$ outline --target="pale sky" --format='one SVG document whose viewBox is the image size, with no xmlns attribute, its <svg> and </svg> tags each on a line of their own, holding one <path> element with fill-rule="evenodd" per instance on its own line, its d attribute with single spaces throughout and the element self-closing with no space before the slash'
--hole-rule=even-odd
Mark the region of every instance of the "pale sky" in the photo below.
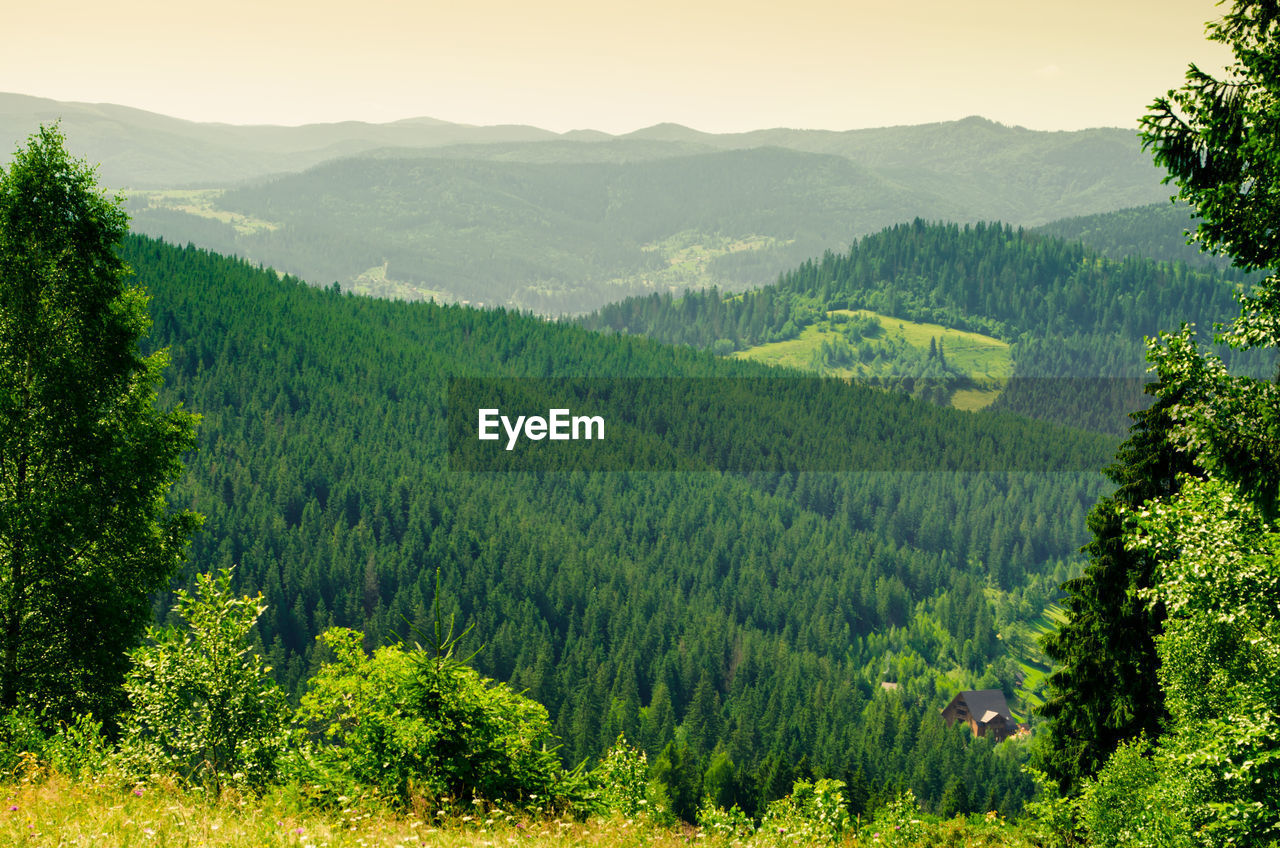
<svg viewBox="0 0 1280 848">
<path fill-rule="evenodd" d="M 0 64 L 0 91 L 79 101 L 118 103 L 198 121 L 291 124 L 353 120 L 380 122 L 421 115 L 472 124 L 524 123 L 559 131 L 586 127 L 619 133 L 669 120 L 713 133 L 780 126 L 837 130 L 950 120 L 976 114 L 1007 124 L 1050 130 L 1106 126 L 1132 127 L 1153 97 L 1181 84 L 1188 61 L 1215 72 L 1229 59 L 1225 48 L 1204 41 L 1204 23 L 1221 12 L 1206 0 L 1004 0 L 881 2 L 854 0 L 423 0 L 43 0 L 6 5 Z"/>
</svg>

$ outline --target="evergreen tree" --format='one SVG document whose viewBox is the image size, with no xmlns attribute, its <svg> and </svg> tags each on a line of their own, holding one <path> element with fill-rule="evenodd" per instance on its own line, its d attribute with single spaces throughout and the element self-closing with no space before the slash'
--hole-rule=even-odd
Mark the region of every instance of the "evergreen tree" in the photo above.
<svg viewBox="0 0 1280 848">
<path fill-rule="evenodd" d="M 1043 755 L 1045 769 L 1066 792 L 1077 790 L 1084 779 L 1094 775 L 1120 743 L 1142 734 L 1156 738 L 1165 714 L 1157 676 L 1158 666 L 1154 642 L 1165 616 L 1162 606 L 1151 606 L 1140 593 L 1152 587 L 1157 563 L 1149 552 L 1126 549 L 1123 512 L 1140 507 L 1146 500 L 1172 495 L 1178 488 L 1178 475 L 1195 470 L 1189 458 L 1169 443 L 1170 408 L 1178 399 L 1153 383 L 1149 388 L 1158 398 L 1154 405 L 1133 415 L 1134 425 L 1107 473 L 1118 488 L 1090 511 L 1087 522 L 1093 538 L 1085 548 L 1091 559 L 1082 576 L 1064 584 L 1067 622 L 1044 639 L 1045 652 L 1062 666 L 1049 677 L 1051 696 L 1039 710 L 1051 721 Z"/>
<path fill-rule="evenodd" d="M 1236 0 L 1222 19 L 1207 24 L 1208 39 L 1230 46 L 1234 61 L 1220 80 L 1190 64 L 1183 87 L 1157 99 L 1142 120 L 1144 145 L 1153 151 L 1156 163 L 1169 171 L 1167 179 L 1179 185 L 1178 197 L 1190 203 L 1199 221 L 1195 236 L 1205 249 L 1230 254 L 1243 268 L 1275 269 L 1280 259 L 1280 206 L 1274 201 L 1280 186 L 1280 72 L 1276 58 L 1280 53 L 1280 7 L 1272 0 Z"/>
</svg>

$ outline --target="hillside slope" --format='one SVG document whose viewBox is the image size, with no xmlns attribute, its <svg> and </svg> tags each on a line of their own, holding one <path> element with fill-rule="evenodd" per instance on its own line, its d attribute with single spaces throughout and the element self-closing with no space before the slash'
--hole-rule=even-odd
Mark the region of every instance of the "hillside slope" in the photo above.
<svg viewBox="0 0 1280 848">
<path fill-rule="evenodd" d="M 319 660 L 313 636 L 331 624 L 362 628 L 370 647 L 429 626 L 438 570 L 443 609 L 476 628 L 468 639 L 481 671 L 525 690 L 549 707 L 569 761 L 597 754 L 622 731 L 666 763 L 697 801 L 714 758 L 732 778 L 732 797 L 751 809 L 787 790 L 796 771 L 845 776 L 865 798 L 884 797 L 905 779 L 929 805 L 939 804 L 950 776 L 978 775 L 992 794 L 964 802 L 973 809 L 1017 807 L 1030 787 L 1017 769 L 1021 749 L 969 742 L 941 727 L 936 709 L 949 691 L 979 684 L 1015 688 L 1019 669 L 996 635 L 1027 612 L 1037 616 L 1076 557 L 1085 512 L 1102 489 L 1096 473 L 721 472 L 473 473 L 453 469 L 444 441 L 448 377 L 689 377 L 710 385 L 772 372 L 637 338 L 608 337 L 509 313 L 344 296 L 201 251 L 132 238 L 125 255 L 153 294 L 153 342 L 172 351 L 165 395 L 202 414 L 201 444 L 173 498 L 206 514 L 206 529 L 193 546 L 191 569 L 237 565 L 240 589 L 263 592 L 270 609 L 259 626 L 263 648 L 285 685 L 295 689 Z M 756 395 L 727 437 L 799 452 L 848 450 L 849 438 L 873 438 L 889 415 L 919 461 L 933 455 L 943 470 L 963 457 L 1029 449 L 1060 468 L 1095 468 L 1109 457 L 1114 442 L 1005 416 L 972 416 L 837 382 L 801 382 L 795 392 L 815 420 L 798 432 L 794 410 Z M 695 408 L 664 419 L 672 449 L 694 455 L 712 437 Z"/>
<path fill-rule="evenodd" d="M 842 254 L 828 252 L 784 274 L 775 285 L 734 296 L 712 291 L 686 294 L 682 299 L 653 295 L 613 304 L 581 320 L 588 327 L 728 352 L 794 338 L 832 310 L 868 309 L 899 318 L 988 334 L 1013 345 L 1014 376 L 995 406 L 1119 434 L 1128 428 L 1127 413 L 1142 404 L 1141 382 L 1146 372 L 1143 338 L 1188 321 L 1206 329 L 1238 312 L 1234 296 L 1240 277 L 1176 262 L 1161 262 L 1128 254 L 1123 259 L 1108 259 L 1081 244 L 1001 224 L 931 224 L 918 219 L 863 238 Z M 1227 354 L 1234 365 L 1268 374 L 1271 365 L 1263 357 Z"/>
</svg>

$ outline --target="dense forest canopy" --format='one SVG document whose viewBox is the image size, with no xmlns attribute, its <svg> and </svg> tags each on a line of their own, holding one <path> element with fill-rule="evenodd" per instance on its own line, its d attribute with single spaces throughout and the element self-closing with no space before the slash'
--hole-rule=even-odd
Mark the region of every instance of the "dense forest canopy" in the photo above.
<svg viewBox="0 0 1280 848">
<path fill-rule="evenodd" d="M 1128 426 L 1127 413 L 1144 404 L 1140 379 L 1145 373 L 1142 338 L 1188 321 L 1206 329 L 1235 313 L 1240 278 L 1180 261 L 1161 262 L 1132 255 L 1110 260 L 1082 244 L 999 224 L 931 224 L 917 219 L 860 239 L 844 254 L 828 253 L 782 275 L 774 285 L 733 296 L 716 291 L 690 292 L 679 298 L 657 295 L 623 300 L 582 319 L 584 326 L 727 352 L 795 337 L 804 327 L 838 309 L 870 309 L 891 316 L 989 334 L 1012 344 L 1014 375 L 995 407 L 1121 434 Z M 1229 363 L 1268 373 L 1269 356 L 1234 354 Z"/>
<path fill-rule="evenodd" d="M 598 755 L 622 731 L 657 757 L 664 754 L 694 800 L 713 756 L 728 758 L 736 798 L 753 809 L 788 789 L 797 771 L 855 779 L 868 799 L 910 784 L 928 804 L 976 809 L 1016 807 L 1031 789 L 1016 767 L 1022 755 L 944 729 L 936 712 L 949 691 L 980 685 L 1004 687 L 1012 697 L 1027 674 L 1006 645 L 1029 646 L 1034 622 L 1073 567 L 1085 513 L 1104 487 L 1092 473 L 466 473 L 446 468 L 444 418 L 448 376 L 753 376 L 767 369 L 632 337 L 605 336 L 508 312 L 374 300 L 317 289 L 239 261 L 136 237 L 126 241 L 125 255 L 153 295 L 153 344 L 168 346 L 173 360 L 165 393 L 202 412 L 201 443 L 173 497 L 206 515 L 206 530 L 192 547 L 192 570 L 236 566 L 241 590 L 263 592 L 268 609 L 257 625 L 263 650 L 287 690 L 296 692 L 322 659 L 313 637 L 331 624 L 360 628 L 370 648 L 429 625 L 439 568 L 441 605 L 475 627 L 466 644 L 482 672 L 526 691 L 547 707 L 567 761 Z M 1115 443 L 1005 416 L 974 416 L 836 383 L 826 388 L 825 413 L 853 430 L 906 403 L 918 410 L 894 425 L 920 428 L 919 444 L 980 454 L 1007 439 L 1059 453 L 1066 468 L 1099 467 Z M 790 436 L 762 396 L 757 438 L 786 444 Z M 975 774 L 991 792 L 959 800 L 954 785 Z"/>
</svg>

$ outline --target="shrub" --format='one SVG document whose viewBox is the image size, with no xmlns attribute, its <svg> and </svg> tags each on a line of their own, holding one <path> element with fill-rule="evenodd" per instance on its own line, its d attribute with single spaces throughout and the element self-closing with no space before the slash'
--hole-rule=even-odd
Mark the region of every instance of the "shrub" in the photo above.
<svg viewBox="0 0 1280 848">
<path fill-rule="evenodd" d="M 926 824 L 921 813 L 916 797 L 911 790 L 907 790 L 877 810 L 874 815 L 872 822 L 863 828 L 863 834 L 871 844 L 898 847 L 914 846 L 926 844 Z"/>
<path fill-rule="evenodd" d="M 623 735 L 619 735 L 618 739 L 602 758 L 598 766 L 590 774 L 589 778 L 598 808 L 602 813 L 611 813 L 630 818 L 652 811 L 648 796 L 648 761 L 645 753 L 629 745 Z"/>
<path fill-rule="evenodd" d="M 1192 845 L 1190 823 L 1184 820 L 1172 782 L 1161 778 L 1174 764 L 1159 751 L 1153 752 L 1145 739 L 1121 744 L 1096 778 L 1086 783 L 1080 801 L 1081 819 L 1091 845 L 1101 848 L 1170 848 Z"/>
<path fill-rule="evenodd" d="M 734 844 L 740 844 L 754 833 L 755 829 L 751 820 L 736 804 L 727 810 L 715 804 L 710 796 L 706 796 L 702 805 L 697 814 L 697 822 L 704 832 L 719 840 Z"/>
<path fill-rule="evenodd" d="M 7 777 L 19 775 L 28 769 L 32 757 L 41 755 L 47 742 L 47 738 L 38 715 L 26 709 L 13 709 L 0 715 L 0 776 Z"/>
<path fill-rule="evenodd" d="M 843 792 L 845 786 L 843 782 L 829 779 L 822 779 L 812 783 L 805 781 L 795 781 L 791 794 L 770 804 L 762 818 L 759 834 L 780 843 L 794 841 L 805 843 L 824 841 L 835 843 L 849 827 L 850 820 Z"/>
<path fill-rule="evenodd" d="M 72 778 L 80 778 L 104 773 L 111 757 L 112 748 L 103 736 L 103 725 L 89 714 L 78 715 L 70 724 L 61 724 L 56 731 L 47 741 L 44 748 L 44 756 L 52 770 Z"/>
<path fill-rule="evenodd" d="M 122 721 L 121 759 L 126 771 L 139 779 L 155 773 L 172 774 L 190 784 L 203 785 L 217 792 L 226 784 L 250 788 L 262 787 L 274 777 L 280 755 L 286 746 L 287 707 L 285 697 L 248 641 L 250 631 L 265 607 L 258 598 L 238 597 L 230 589 L 231 571 L 225 568 L 216 576 L 200 575 L 194 595 L 180 590 L 175 610 L 185 624 L 172 628 L 149 628 L 151 643 L 131 651 L 133 665 L 124 683 L 130 706 Z"/>
<path fill-rule="evenodd" d="M 420 797 L 439 803 L 469 799 L 502 800 L 529 808 L 550 808 L 582 795 L 577 772 L 565 774 L 550 744 L 554 741 L 546 708 L 486 679 L 451 655 L 454 640 L 448 640 L 433 654 L 419 647 L 386 646 L 367 656 L 361 645 L 362 633 L 335 627 L 318 636 L 334 655 L 311 680 L 297 716 L 312 733 L 314 741 L 300 761 L 300 777 L 320 792 L 360 796 L 370 786 L 384 797 L 403 804 Z"/>
</svg>

